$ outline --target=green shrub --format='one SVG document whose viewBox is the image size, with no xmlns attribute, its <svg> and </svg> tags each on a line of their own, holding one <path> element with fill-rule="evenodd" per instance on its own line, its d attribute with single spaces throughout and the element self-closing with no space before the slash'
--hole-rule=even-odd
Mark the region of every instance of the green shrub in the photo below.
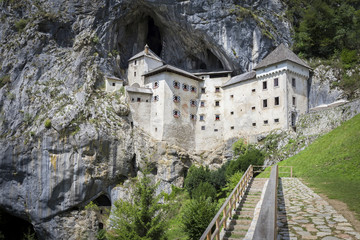
<svg viewBox="0 0 360 240">
<path fill-rule="evenodd" d="M 202 166 L 201 167 L 197 167 L 193 165 L 192 165 L 189 170 L 186 178 L 184 184 L 185 189 L 186 189 L 191 197 L 192 197 L 192 191 L 196 188 L 198 187 L 201 182 L 210 182 L 211 174 L 209 169 Z"/>
<path fill-rule="evenodd" d="M 192 198 L 194 199 L 198 199 L 198 200 L 202 197 L 208 199 L 206 198 L 211 198 L 213 202 L 215 200 L 216 200 L 217 193 L 215 187 L 209 183 L 207 182 L 201 182 L 192 192 Z"/>
<path fill-rule="evenodd" d="M 344 64 L 344 68 L 347 69 L 351 68 L 357 61 L 358 60 L 357 55 L 357 51 L 355 50 L 343 49 L 340 55 L 340 58 L 343 64 Z"/>
<path fill-rule="evenodd" d="M 19 33 L 20 32 L 23 31 L 27 24 L 29 20 L 27 19 L 21 19 L 15 22 L 15 27 Z"/>
<path fill-rule="evenodd" d="M 183 215 L 182 218 L 183 230 L 187 235 L 189 239 L 199 239 L 211 221 L 214 217 L 216 213 L 216 203 L 213 203 L 210 198 L 207 199 L 203 198 L 198 199 L 193 199 L 188 202 L 184 207 Z"/>
<path fill-rule="evenodd" d="M 210 182 L 215 188 L 218 191 L 222 189 L 225 186 L 226 182 L 226 169 L 229 164 L 229 162 L 227 162 L 224 164 L 218 169 L 214 171 L 211 171 Z"/>
<path fill-rule="evenodd" d="M 99 42 L 99 38 L 96 34 L 92 39 L 92 41 L 94 44 L 98 44 Z"/>
<path fill-rule="evenodd" d="M 238 141 L 233 144 L 232 148 L 234 152 L 234 155 L 244 154 L 245 153 L 247 149 L 247 145 L 244 141 L 244 139 L 239 139 Z"/>
<path fill-rule="evenodd" d="M 229 178 L 226 185 L 227 186 L 222 189 L 223 193 L 223 195 L 228 196 L 233 190 L 236 186 L 240 180 L 244 173 L 245 172 L 238 172 L 240 171 L 236 172 L 232 175 Z"/>
<path fill-rule="evenodd" d="M 239 171 L 241 172 L 245 172 L 250 165 L 263 165 L 264 160 L 264 156 L 262 152 L 260 150 L 253 148 L 251 148 L 246 151 L 246 153 L 238 157 L 236 160 L 230 161 L 229 165 L 226 170 L 226 175 L 229 177 L 233 175 L 237 172 Z"/>
<path fill-rule="evenodd" d="M 10 82 L 10 75 L 6 75 L 1 77 L 0 78 L 0 88 L 1 88 L 5 85 Z"/>
<path fill-rule="evenodd" d="M 44 123 L 44 125 L 47 129 L 51 128 L 52 124 L 50 119 L 46 119 Z"/>
</svg>

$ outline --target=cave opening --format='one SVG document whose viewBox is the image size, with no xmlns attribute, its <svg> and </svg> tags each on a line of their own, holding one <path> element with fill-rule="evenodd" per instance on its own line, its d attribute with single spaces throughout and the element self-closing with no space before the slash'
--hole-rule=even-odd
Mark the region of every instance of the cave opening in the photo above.
<svg viewBox="0 0 360 240">
<path fill-rule="evenodd" d="M 154 19 L 149 16 L 148 15 L 147 24 L 147 29 L 148 29 L 147 33 L 146 42 L 149 46 L 152 51 L 159 56 L 161 55 L 162 49 L 162 40 L 160 31 L 159 27 L 155 24 Z"/>
<path fill-rule="evenodd" d="M 111 206 L 111 202 L 109 198 L 104 194 L 101 195 L 93 201 L 94 203 L 95 204 L 100 207 L 107 207 Z"/>
<path fill-rule="evenodd" d="M 33 239 L 38 239 L 35 231 L 32 224 L 27 221 L 20 218 L 14 216 L 0 209 L 0 239 L 10 239 L 14 240 Z"/>
</svg>

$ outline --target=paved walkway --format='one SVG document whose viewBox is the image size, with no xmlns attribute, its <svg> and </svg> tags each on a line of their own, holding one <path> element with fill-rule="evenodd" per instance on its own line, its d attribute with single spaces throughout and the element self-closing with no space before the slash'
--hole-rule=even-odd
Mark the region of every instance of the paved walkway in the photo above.
<svg viewBox="0 0 360 240">
<path fill-rule="evenodd" d="M 349 222 L 339 213 L 323 199 L 306 186 L 297 178 L 283 178 L 279 181 L 278 204 L 278 222 L 279 230 L 278 239 L 322 239 L 326 240 L 349 239 L 360 239 L 360 234 L 356 232 Z"/>
</svg>

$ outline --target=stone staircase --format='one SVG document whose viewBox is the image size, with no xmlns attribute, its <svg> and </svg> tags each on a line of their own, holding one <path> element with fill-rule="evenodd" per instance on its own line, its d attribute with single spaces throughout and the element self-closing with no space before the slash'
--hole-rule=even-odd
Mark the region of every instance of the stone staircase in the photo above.
<svg viewBox="0 0 360 240">
<path fill-rule="evenodd" d="M 265 182 L 269 179 L 261 178 L 254 178 L 250 183 L 250 185 L 243 198 L 239 206 L 236 210 L 230 223 L 225 233 L 223 240 L 236 240 L 244 238 L 251 224 L 254 214 L 255 208 L 261 197 L 261 195 Z"/>
</svg>

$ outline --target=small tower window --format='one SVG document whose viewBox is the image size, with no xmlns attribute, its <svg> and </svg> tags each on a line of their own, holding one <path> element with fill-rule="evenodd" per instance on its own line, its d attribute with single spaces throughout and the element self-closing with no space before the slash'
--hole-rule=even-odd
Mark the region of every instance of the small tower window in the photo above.
<svg viewBox="0 0 360 240">
<path fill-rule="evenodd" d="M 274 105 L 277 106 L 279 105 L 279 97 L 275 97 L 274 100 Z"/>
<path fill-rule="evenodd" d="M 255 110 L 255 106 L 253 106 L 252 108 L 253 112 Z"/>
<path fill-rule="evenodd" d="M 220 91 L 220 87 L 215 87 L 215 93 L 219 93 Z"/>
<path fill-rule="evenodd" d="M 196 107 L 197 103 L 196 100 L 190 100 L 190 106 L 192 107 Z"/>
<path fill-rule="evenodd" d="M 232 111 L 229 113 L 232 115 L 234 115 L 234 112 Z"/>
<path fill-rule="evenodd" d="M 234 98 L 234 95 L 230 95 L 230 98 Z"/>
<path fill-rule="evenodd" d="M 181 88 L 180 87 L 180 83 L 177 81 L 173 81 L 173 87 L 177 89 Z"/>
<path fill-rule="evenodd" d="M 159 87 L 159 83 L 160 82 L 156 81 L 153 83 L 153 88 L 155 89 Z"/>
<path fill-rule="evenodd" d="M 205 93 L 206 91 L 205 92 L 205 87 L 204 87 L 202 88 L 201 89 L 201 93 Z"/>
<path fill-rule="evenodd" d="M 200 102 L 200 107 L 205 107 L 205 102 L 203 101 Z"/>
<path fill-rule="evenodd" d="M 112 86 L 115 86 L 117 84 L 113 83 L 112 82 Z"/>
<path fill-rule="evenodd" d="M 215 117 L 215 121 L 220 121 L 220 114 L 216 114 Z"/>
<path fill-rule="evenodd" d="M 263 108 L 267 108 L 268 104 L 267 103 L 267 99 L 264 99 L 263 102 Z"/>
<path fill-rule="evenodd" d="M 174 95 L 173 96 L 173 100 L 175 103 L 179 103 L 181 99 L 180 100 L 180 96 Z"/>
<path fill-rule="evenodd" d="M 218 132 L 218 129 L 214 129 L 214 132 Z"/>
<path fill-rule="evenodd" d="M 134 63 L 134 65 L 137 65 L 137 60 L 135 60 Z"/>
<path fill-rule="evenodd" d="M 133 102 L 136 100 L 133 98 L 130 100 Z"/>
<path fill-rule="evenodd" d="M 296 106 L 296 97 L 292 97 L 292 105 L 295 106 Z"/>
<path fill-rule="evenodd" d="M 182 87 L 184 91 L 188 91 L 189 90 L 189 86 L 186 84 L 182 84 Z"/>
<path fill-rule="evenodd" d="M 204 115 L 200 115 L 200 121 L 204 121 Z"/>
<path fill-rule="evenodd" d="M 252 126 L 255 127 L 256 125 L 256 123 L 252 123 Z"/>
<path fill-rule="evenodd" d="M 267 88 L 267 81 L 264 81 L 263 84 L 263 90 L 266 90 Z"/>
<path fill-rule="evenodd" d="M 230 126 L 232 127 L 229 129 L 234 130 L 234 126 Z"/>
<path fill-rule="evenodd" d="M 218 107 L 220 106 L 220 101 L 215 101 L 215 106 Z"/>
<path fill-rule="evenodd" d="M 159 101 L 159 96 L 157 95 L 153 97 L 153 101 L 155 102 Z"/>
<path fill-rule="evenodd" d="M 256 89 L 252 89 L 252 93 L 255 93 L 256 91 Z"/>
<path fill-rule="evenodd" d="M 294 78 L 292 78 L 292 87 L 296 88 L 296 79 Z"/>
<path fill-rule="evenodd" d="M 175 118 L 179 118 L 180 116 L 180 111 L 178 110 L 173 110 L 173 115 Z"/>
<path fill-rule="evenodd" d="M 274 87 L 278 87 L 279 85 L 279 83 L 278 78 L 275 78 L 274 81 Z"/>
<path fill-rule="evenodd" d="M 264 125 L 267 125 L 268 124 L 268 120 L 264 120 Z"/>
<path fill-rule="evenodd" d="M 192 114 L 190 114 L 190 120 L 195 121 L 196 121 L 196 115 Z"/>
<path fill-rule="evenodd" d="M 134 77 L 136 77 L 136 72 L 134 72 Z"/>
<path fill-rule="evenodd" d="M 274 120 L 275 123 L 279 123 L 279 118 L 277 118 L 275 119 Z"/>
<path fill-rule="evenodd" d="M 196 87 L 192 86 L 190 87 L 190 91 L 196 93 Z"/>
<path fill-rule="evenodd" d="M 141 102 L 141 98 L 137 98 L 137 102 Z"/>
<path fill-rule="evenodd" d="M 201 130 L 205 130 L 205 126 L 201 126 Z"/>
</svg>

